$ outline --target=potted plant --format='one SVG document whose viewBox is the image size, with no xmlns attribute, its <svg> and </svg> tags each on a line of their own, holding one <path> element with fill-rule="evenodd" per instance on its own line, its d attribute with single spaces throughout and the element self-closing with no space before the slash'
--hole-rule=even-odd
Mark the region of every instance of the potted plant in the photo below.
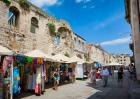
<svg viewBox="0 0 140 99">
<path fill-rule="evenodd" d="M 26 0 L 19 0 L 19 3 L 21 7 L 25 10 L 29 10 L 30 6 L 29 2 Z"/>
<path fill-rule="evenodd" d="M 52 23 L 48 23 L 49 30 L 51 34 L 55 34 L 56 29 L 54 24 Z"/>
<path fill-rule="evenodd" d="M 70 57 L 70 56 L 67 51 L 64 55 L 68 57 Z"/>
<path fill-rule="evenodd" d="M 0 0 L 3 1 L 8 7 L 11 3 L 11 0 Z"/>
</svg>

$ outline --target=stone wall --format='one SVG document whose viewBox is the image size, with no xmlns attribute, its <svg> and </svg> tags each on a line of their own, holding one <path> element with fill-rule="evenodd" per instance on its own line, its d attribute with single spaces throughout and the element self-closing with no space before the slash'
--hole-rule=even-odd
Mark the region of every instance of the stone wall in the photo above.
<svg viewBox="0 0 140 99">
<path fill-rule="evenodd" d="M 130 13 L 129 11 L 131 18 L 130 16 L 132 31 L 132 35 L 134 46 L 134 52 L 135 62 L 137 77 L 137 79 L 140 80 L 140 60 L 139 62 L 140 56 L 140 18 L 139 14 L 140 16 L 139 7 L 138 5 L 140 5 L 140 1 L 138 0 L 129 0 L 130 6 L 129 4 L 130 11 Z"/>
<path fill-rule="evenodd" d="M 128 66 L 130 63 L 130 56 L 127 54 L 115 54 L 113 55 L 117 63 L 118 62 L 120 64 L 125 65 L 123 66 Z"/>
<path fill-rule="evenodd" d="M 89 45 L 86 45 L 87 50 L 88 49 L 89 58 L 91 62 L 97 62 L 103 65 L 107 65 L 111 60 L 110 55 L 111 57 L 111 54 L 105 51 L 100 47 L 92 44 L 87 44 Z"/>
<path fill-rule="evenodd" d="M 11 3 L 9 6 L 5 6 L 7 5 L 1 1 L 0 2 L 0 44 L 7 47 L 12 49 L 16 51 L 21 51 L 19 52 L 25 53 L 32 50 L 36 49 L 40 49 L 49 54 L 55 53 L 53 54 L 62 53 L 64 54 L 67 53 L 71 56 L 75 55 L 74 54 L 74 51 L 73 46 L 74 48 L 73 41 L 73 35 L 74 35 L 71 29 L 69 24 L 63 20 L 56 20 L 55 18 L 48 15 L 40 9 L 33 5 L 31 5 L 30 10 L 31 11 L 27 11 L 22 8 L 17 2 L 13 1 Z M 13 6 L 18 9 L 19 13 L 18 27 L 12 27 L 9 25 L 8 24 L 8 16 L 9 8 L 11 7 Z M 51 35 L 51 34 L 47 25 L 48 23 L 52 23 L 55 25 L 56 29 L 56 33 L 58 33 L 58 29 L 61 27 L 63 27 L 67 29 L 67 30 L 61 33 L 59 33 L 60 37 L 60 44 L 58 45 L 54 44 L 54 39 L 55 35 Z M 31 18 L 34 17 L 38 20 L 38 28 L 35 34 L 30 32 L 31 22 Z M 62 36 L 66 35 L 66 37 L 64 37 Z"/>
</svg>

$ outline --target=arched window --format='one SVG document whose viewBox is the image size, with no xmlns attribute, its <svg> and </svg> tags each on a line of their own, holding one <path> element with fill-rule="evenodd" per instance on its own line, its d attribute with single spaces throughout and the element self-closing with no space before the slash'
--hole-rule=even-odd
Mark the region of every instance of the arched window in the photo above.
<svg viewBox="0 0 140 99">
<path fill-rule="evenodd" d="M 83 41 L 82 44 L 82 49 L 84 52 L 85 45 Z"/>
<path fill-rule="evenodd" d="M 58 35 L 54 37 L 54 43 L 57 45 L 61 44 L 60 43 L 60 35 Z"/>
<path fill-rule="evenodd" d="M 17 27 L 19 24 L 18 25 L 19 21 L 18 23 L 19 19 L 19 11 L 16 7 L 12 6 L 9 8 L 8 17 L 8 24 L 11 26 Z"/>
<path fill-rule="evenodd" d="M 38 22 L 37 18 L 33 17 L 31 19 L 31 23 L 30 32 L 35 33 L 36 33 L 36 29 L 38 28 Z"/>
<path fill-rule="evenodd" d="M 79 39 L 78 44 L 80 45 L 78 45 L 81 50 L 81 41 Z"/>
<path fill-rule="evenodd" d="M 76 46 L 76 38 L 74 38 L 74 43 Z"/>
</svg>

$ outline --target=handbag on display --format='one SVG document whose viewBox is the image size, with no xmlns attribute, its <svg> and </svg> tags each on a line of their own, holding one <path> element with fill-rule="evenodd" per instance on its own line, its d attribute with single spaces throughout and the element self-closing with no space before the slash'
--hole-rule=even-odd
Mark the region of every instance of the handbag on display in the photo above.
<svg viewBox="0 0 140 99">
<path fill-rule="evenodd" d="M 43 59 L 41 58 L 37 58 L 37 64 L 43 64 Z"/>
<path fill-rule="evenodd" d="M 36 84 L 35 89 L 35 94 L 38 94 L 38 84 Z"/>
<path fill-rule="evenodd" d="M 40 95 L 42 91 L 42 88 L 40 84 L 36 84 L 35 89 L 35 94 L 39 94 Z"/>
</svg>

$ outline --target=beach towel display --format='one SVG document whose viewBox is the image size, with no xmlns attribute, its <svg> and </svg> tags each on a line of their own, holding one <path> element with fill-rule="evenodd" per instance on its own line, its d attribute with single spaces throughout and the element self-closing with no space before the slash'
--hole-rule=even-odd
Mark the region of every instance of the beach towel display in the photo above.
<svg viewBox="0 0 140 99">
<path fill-rule="evenodd" d="M 30 90 L 34 90 L 35 88 L 36 78 L 36 74 L 32 74 L 34 75 L 28 75 L 27 85 L 27 89 Z"/>
<path fill-rule="evenodd" d="M 40 68 L 41 72 L 40 70 L 41 74 L 41 81 L 42 91 L 44 91 L 44 86 L 45 80 L 44 67 L 43 65 L 40 65 Z"/>
<path fill-rule="evenodd" d="M 33 90 L 35 90 L 36 78 L 36 74 L 33 74 L 32 87 Z"/>
<path fill-rule="evenodd" d="M 13 93 L 15 94 L 19 94 L 20 92 L 20 87 L 19 83 L 20 85 L 20 80 L 19 69 L 16 67 L 14 67 L 13 72 L 13 80 L 14 78 L 13 85 Z"/>
<path fill-rule="evenodd" d="M 10 68 L 13 58 L 9 56 L 6 56 L 3 61 L 3 66 L 2 67 L 4 75 L 5 75 L 7 68 Z"/>
<path fill-rule="evenodd" d="M 2 63 L 2 67 L 3 79 L 3 83 L 2 81 L 3 85 L 2 83 L 3 87 L 3 98 L 6 99 L 10 99 L 10 88 L 11 84 L 10 86 L 11 76 L 10 72 L 11 73 L 10 71 L 11 69 L 11 65 L 12 63 L 13 57 L 9 56 L 5 56 Z"/>
<path fill-rule="evenodd" d="M 28 75 L 28 79 L 27 83 L 28 85 L 27 89 L 30 90 L 32 90 L 32 85 L 33 75 Z"/>
<path fill-rule="evenodd" d="M 35 90 L 35 94 L 39 94 L 40 96 L 41 92 L 41 84 L 42 86 L 41 81 L 41 69 L 39 64 L 36 69 L 37 70 L 36 75 L 36 83 Z"/>
<path fill-rule="evenodd" d="M 42 58 L 37 58 L 36 72 L 36 81 L 35 90 L 35 94 L 39 94 L 39 96 L 42 92 L 43 94 L 44 88 L 44 83 L 45 81 L 44 80 L 45 76 L 44 71 L 44 63 Z"/>
<path fill-rule="evenodd" d="M 26 62 L 31 63 L 32 63 L 33 60 L 34 59 L 30 57 L 26 57 Z"/>
<path fill-rule="evenodd" d="M 0 70 L 0 95 L 1 99 L 3 99 L 3 72 L 4 71 Z"/>
</svg>

